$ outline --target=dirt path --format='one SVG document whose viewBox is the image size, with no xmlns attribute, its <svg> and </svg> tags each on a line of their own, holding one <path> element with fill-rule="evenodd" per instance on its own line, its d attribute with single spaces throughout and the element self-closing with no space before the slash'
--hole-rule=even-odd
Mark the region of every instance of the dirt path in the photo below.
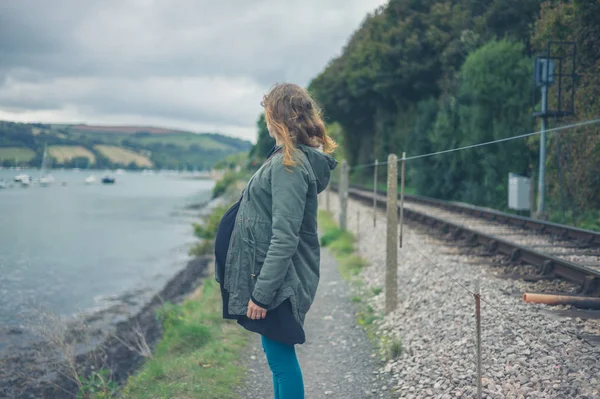
<svg viewBox="0 0 600 399">
<path fill-rule="evenodd" d="M 307 399 L 334 398 L 354 399 L 373 398 L 386 398 L 390 397 L 385 386 L 387 382 L 374 373 L 377 361 L 374 355 L 374 350 L 363 329 L 356 324 L 355 307 L 351 300 L 351 289 L 338 273 L 335 258 L 323 248 L 321 264 L 321 280 L 315 302 L 307 316 L 305 327 L 308 342 L 296 347 L 303 373 Z M 245 399 L 264 399 L 273 397 L 272 379 L 258 335 L 252 338 L 248 359 L 247 382 L 240 396 Z"/>
</svg>

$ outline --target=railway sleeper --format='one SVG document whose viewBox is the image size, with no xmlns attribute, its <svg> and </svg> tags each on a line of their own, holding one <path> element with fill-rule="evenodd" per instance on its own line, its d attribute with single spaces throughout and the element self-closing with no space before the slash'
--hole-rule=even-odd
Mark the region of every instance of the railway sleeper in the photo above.
<svg viewBox="0 0 600 399">
<path fill-rule="evenodd" d="M 586 276 L 580 292 L 581 295 L 600 297 L 600 278 L 593 276 Z"/>
</svg>

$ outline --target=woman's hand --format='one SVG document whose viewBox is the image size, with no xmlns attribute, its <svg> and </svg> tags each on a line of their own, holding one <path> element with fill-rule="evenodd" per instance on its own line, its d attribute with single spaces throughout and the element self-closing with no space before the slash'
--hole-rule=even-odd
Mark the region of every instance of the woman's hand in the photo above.
<svg viewBox="0 0 600 399">
<path fill-rule="evenodd" d="M 250 299 L 248 306 L 247 317 L 254 320 L 258 320 L 266 318 L 266 316 L 267 310 L 257 305 Z"/>
</svg>

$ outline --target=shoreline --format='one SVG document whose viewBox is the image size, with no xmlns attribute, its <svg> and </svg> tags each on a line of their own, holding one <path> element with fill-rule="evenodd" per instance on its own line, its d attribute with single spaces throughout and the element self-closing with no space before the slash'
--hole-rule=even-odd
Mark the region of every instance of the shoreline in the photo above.
<svg viewBox="0 0 600 399">
<path fill-rule="evenodd" d="M 39 321 L 42 326 L 46 320 L 56 324 L 53 329 L 51 325 L 40 337 L 28 330 L 21 328 L 11 328 L 6 331 L 6 335 L 29 336 L 23 344 L 7 348 L 0 356 L 0 398 L 62 398 L 76 395 L 78 387 L 71 376 L 63 375 L 55 369 L 65 366 L 65 355 L 46 336 L 47 330 L 56 335 L 56 330 L 60 330 L 61 340 L 69 345 L 72 362 L 80 376 L 88 375 L 90 368 L 111 370 L 113 381 L 120 384 L 143 363 L 145 358 L 137 348 L 132 348 L 132 344 L 139 340 L 140 332 L 144 337 L 145 342 L 151 350 L 162 335 L 161 323 L 157 317 L 157 312 L 166 302 L 179 303 L 196 290 L 211 272 L 212 255 L 189 258 L 185 265 L 164 284 L 160 290 L 145 300 L 134 313 L 124 312 L 123 307 L 130 293 L 123 293 L 123 299 L 120 294 L 118 303 L 97 311 L 81 314 L 73 319 L 65 320 L 53 314 L 43 314 Z M 198 211 L 194 217 L 199 218 L 210 213 L 225 200 L 222 196 L 197 204 L 185 206 L 184 211 Z"/>
<path fill-rule="evenodd" d="M 162 335 L 161 323 L 156 316 L 156 311 L 166 302 L 179 303 L 201 285 L 204 278 L 210 276 L 211 255 L 192 259 L 188 263 L 186 267 L 169 280 L 160 292 L 154 295 L 139 312 L 116 324 L 110 333 L 97 329 L 82 332 L 75 323 L 68 326 L 67 339 L 75 347 L 88 347 L 88 350 L 77 354 L 74 359 L 78 371 L 82 376 L 93 367 L 110 369 L 113 374 L 113 380 L 118 383 L 123 382 L 145 359 L 139 352 L 131 347 L 138 333 L 143 333 L 146 342 L 151 348 Z M 45 344 L 36 344 L 17 353 L 10 354 L 0 360 L 0 397 L 21 398 L 63 398 L 67 395 L 74 396 L 78 388 L 70 376 L 65 376 L 52 370 L 61 356 L 56 350 Z M 89 350 L 90 343 L 96 348 Z"/>
</svg>

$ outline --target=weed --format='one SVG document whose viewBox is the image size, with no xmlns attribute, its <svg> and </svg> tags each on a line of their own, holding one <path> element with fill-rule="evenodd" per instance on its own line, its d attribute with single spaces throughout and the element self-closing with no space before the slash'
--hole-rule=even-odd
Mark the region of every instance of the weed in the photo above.
<svg viewBox="0 0 600 399">
<path fill-rule="evenodd" d="M 398 339 L 394 339 L 389 346 L 389 355 L 391 359 L 395 359 L 399 357 L 402 354 L 403 350 L 403 346 L 402 341 Z"/>
<path fill-rule="evenodd" d="M 112 374 L 110 370 L 106 369 L 101 369 L 97 371 L 92 371 L 88 377 L 80 377 L 81 385 L 78 393 L 77 394 L 77 399 L 103 399 L 116 397 L 118 386 L 112 379 Z"/>
</svg>

